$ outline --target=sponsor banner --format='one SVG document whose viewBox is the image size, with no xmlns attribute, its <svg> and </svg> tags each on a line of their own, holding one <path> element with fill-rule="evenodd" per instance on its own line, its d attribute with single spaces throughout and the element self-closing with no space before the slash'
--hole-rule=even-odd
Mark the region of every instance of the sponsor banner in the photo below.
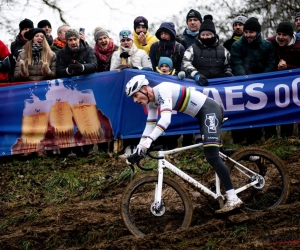
<svg viewBox="0 0 300 250">
<path fill-rule="evenodd" d="M 277 72 L 247 76 L 222 78 L 209 80 L 210 86 L 200 87 L 192 80 L 188 79 L 180 80 L 176 77 L 161 75 L 154 72 L 127 69 L 122 71 L 114 71 L 69 78 L 0 86 L 0 152 L 2 156 L 36 151 L 98 143 L 112 140 L 118 138 L 129 138 L 140 137 L 144 129 L 147 116 L 147 111 L 125 95 L 124 88 L 129 79 L 138 74 L 145 74 L 152 87 L 164 81 L 168 81 L 196 89 L 219 102 L 224 107 L 225 116 L 229 118 L 223 126 L 224 130 L 294 123 L 299 121 L 299 101 L 300 70 Z M 173 111 L 172 121 L 164 135 L 192 133 L 199 132 L 198 124 L 196 119 L 187 115 Z"/>
</svg>

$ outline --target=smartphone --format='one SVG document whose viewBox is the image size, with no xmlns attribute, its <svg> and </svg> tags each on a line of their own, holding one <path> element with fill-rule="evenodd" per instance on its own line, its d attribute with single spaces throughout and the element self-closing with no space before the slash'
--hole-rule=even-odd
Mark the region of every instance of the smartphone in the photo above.
<svg viewBox="0 0 300 250">
<path fill-rule="evenodd" d="M 83 33 L 84 35 L 85 31 L 85 28 L 79 28 L 79 32 Z"/>
</svg>

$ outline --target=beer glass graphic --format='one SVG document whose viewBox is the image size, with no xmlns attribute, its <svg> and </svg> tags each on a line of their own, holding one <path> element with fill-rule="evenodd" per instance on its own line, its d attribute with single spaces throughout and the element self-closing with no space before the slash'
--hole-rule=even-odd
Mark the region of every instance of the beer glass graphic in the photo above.
<svg viewBox="0 0 300 250">
<path fill-rule="evenodd" d="M 52 127 L 53 125 L 54 131 L 54 135 L 58 140 L 58 144 L 61 146 L 74 146 L 74 127 L 72 119 L 72 113 L 71 108 L 69 105 L 68 101 L 64 101 L 60 98 L 56 98 L 55 103 L 52 107 L 50 113 L 50 123 Z"/>
<path fill-rule="evenodd" d="M 43 101 L 31 99 L 25 99 L 24 103 L 24 107 L 22 121 L 22 133 L 21 137 L 22 141 L 22 148 L 23 152 L 27 152 L 36 151 L 42 148 L 41 140 L 45 138 L 45 135 L 47 131 L 49 119 L 49 115 L 52 103 L 53 102 L 47 100 Z"/>
<path fill-rule="evenodd" d="M 87 144 L 93 144 L 98 143 L 104 139 L 104 135 L 102 129 L 98 116 L 96 102 L 94 97 L 93 90 L 87 89 L 76 93 L 69 101 L 72 111 L 75 122 L 77 127 Z"/>
</svg>

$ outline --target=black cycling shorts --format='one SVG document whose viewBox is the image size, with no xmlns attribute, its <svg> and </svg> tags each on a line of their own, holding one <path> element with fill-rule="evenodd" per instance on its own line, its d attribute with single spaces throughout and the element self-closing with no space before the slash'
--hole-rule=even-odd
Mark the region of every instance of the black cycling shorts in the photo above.
<svg viewBox="0 0 300 250">
<path fill-rule="evenodd" d="M 215 145 L 219 146 L 221 143 L 221 127 L 223 119 L 224 113 L 224 111 L 222 107 L 217 102 L 210 98 L 207 98 L 201 109 L 199 111 L 195 117 L 198 119 L 199 124 L 200 128 L 200 132 L 202 135 L 203 142 L 204 146 L 207 145 Z"/>
</svg>

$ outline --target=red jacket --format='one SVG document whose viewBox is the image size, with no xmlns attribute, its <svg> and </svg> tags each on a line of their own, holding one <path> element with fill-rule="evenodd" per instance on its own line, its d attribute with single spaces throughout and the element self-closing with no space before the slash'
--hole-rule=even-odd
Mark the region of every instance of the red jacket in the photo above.
<svg viewBox="0 0 300 250">
<path fill-rule="evenodd" d="M 6 58 L 10 53 L 6 45 L 0 40 L 0 60 L 2 60 Z M 3 81 L 1 82 L 5 81 L 8 81 L 9 77 L 8 76 L 8 72 L 0 72 L 0 82 Z"/>
</svg>

